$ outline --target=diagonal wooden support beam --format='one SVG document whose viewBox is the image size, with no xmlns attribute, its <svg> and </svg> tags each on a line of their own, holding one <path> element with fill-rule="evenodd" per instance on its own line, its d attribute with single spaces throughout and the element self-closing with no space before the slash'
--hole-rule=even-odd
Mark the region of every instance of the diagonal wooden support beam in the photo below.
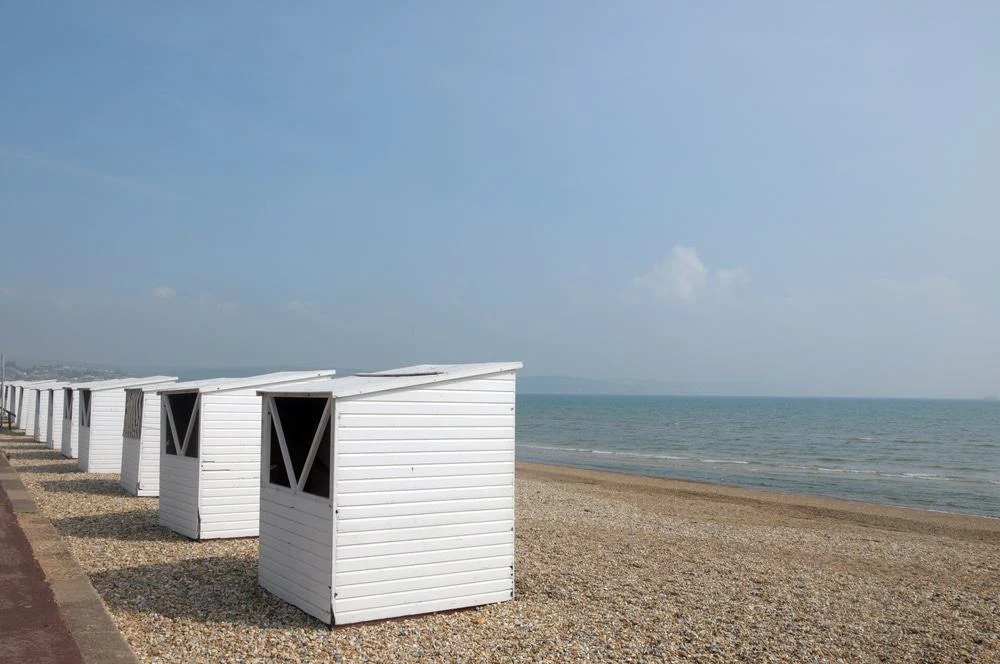
<svg viewBox="0 0 1000 664">
<path fill-rule="evenodd" d="M 279 414 L 273 397 L 268 397 L 272 420 L 278 437 L 279 447 L 281 451 L 290 488 L 296 486 L 296 480 L 287 446 L 286 440 L 281 423 Z"/>
<path fill-rule="evenodd" d="M 179 446 L 180 440 L 175 424 L 170 403 L 170 399 L 169 395 L 163 395 L 162 399 L 167 417 L 168 423 L 173 437 L 175 453 L 179 454 L 180 450 Z"/>
<path fill-rule="evenodd" d="M 320 445 L 325 428 L 331 416 L 331 408 L 332 400 L 328 398 L 317 429 L 314 435 L 309 452 L 302 470 L 302 476 L 298 479 L 297 490 L 302 491 L 311 470 Z"/>
<path fill-rule="evenodd" d="M 194 427 L 195 422 L 199 415 L 200 408 L 201 394 L 199 393 L 196 397 L 195 403 L 194 403 L 185 436 L 179 452 L 180 455 L 185 455 Z"/>
</svg>

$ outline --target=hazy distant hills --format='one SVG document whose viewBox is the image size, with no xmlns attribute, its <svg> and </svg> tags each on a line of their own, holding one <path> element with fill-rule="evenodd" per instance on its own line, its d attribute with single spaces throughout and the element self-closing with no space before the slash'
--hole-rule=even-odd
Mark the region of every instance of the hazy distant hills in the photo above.
<svg viewBox="0 0 1000 664">
<path fill-rule="evenodd" d="M 9 382 L 16 381 L 63 380 L 69 382 L 81 382 L 119 378 L 135 375 L 115 368 L 86 365 L 74 363 L 45 362 L 37 363 L 20 363 L 12 361 L 7 361 L 4 367 L 4 379 Z"/>
</svg>

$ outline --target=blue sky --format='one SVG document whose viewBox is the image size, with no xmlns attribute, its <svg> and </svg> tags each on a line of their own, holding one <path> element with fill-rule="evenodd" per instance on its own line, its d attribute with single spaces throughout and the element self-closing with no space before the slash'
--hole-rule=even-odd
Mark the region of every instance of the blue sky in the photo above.
<svg viewBox="0 0 1000 664">
<path fill-rule="evenodd" d="M 1000 5 L 993 3 L 610 3 L 546 2 L 337 5 L 333 3 L 90 3 L 6 3 L 0 10 L 0 221 L 5 252 L 0 267 L 0 345 L 13 357 L 126 365 L 323 365 L 377 367 L 431 361 L 523 359 L 526 373 L 707 384 L 730 393 L 980 396 L 1000 390 L 1000 303 L 996 275 L 1000 242 L 1000 89 Z"/>
</svg>

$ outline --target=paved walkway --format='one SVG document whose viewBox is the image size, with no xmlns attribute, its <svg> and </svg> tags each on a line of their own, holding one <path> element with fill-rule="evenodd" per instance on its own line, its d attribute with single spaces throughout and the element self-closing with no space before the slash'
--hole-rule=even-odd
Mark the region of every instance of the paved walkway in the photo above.
<svg viewBox="0 0 1000 664">
<path fill-rule="evenodd" d="M 52 592 L 47 583 L 25 535 L 17 521 L 13 505 L 4 487 L 0 483 L 0 662 L 75 663 L 84 661 L 70 632 L 60 613 Z"/>
<path fill-rule="evenodd" d="M 13 456 L 26 448 L 23 435 L 0 433 L 0 662 L 35 663 L 135 664 L 137 660 L 125 639 L 117 628 L 83 570 L 47 517 L 41 513 L 6 456 L 8 449 Z M 33 453 L 47 449 L 39 443 L 29 443 Z"/>
</svg>

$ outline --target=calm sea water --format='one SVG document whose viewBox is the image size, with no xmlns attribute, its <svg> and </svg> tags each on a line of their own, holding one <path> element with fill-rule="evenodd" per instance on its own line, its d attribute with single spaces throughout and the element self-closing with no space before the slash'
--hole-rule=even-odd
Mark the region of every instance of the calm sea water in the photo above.
<svg viewBox="0 0 1000 664">
<path fill-rule="evenodd" d="M 1000 402 L 980 401 L 603 396 L 518 395 L 517 452 L 520 460 L 720 483 L 798 493 L 1000 517 Z"/>
</svg>

